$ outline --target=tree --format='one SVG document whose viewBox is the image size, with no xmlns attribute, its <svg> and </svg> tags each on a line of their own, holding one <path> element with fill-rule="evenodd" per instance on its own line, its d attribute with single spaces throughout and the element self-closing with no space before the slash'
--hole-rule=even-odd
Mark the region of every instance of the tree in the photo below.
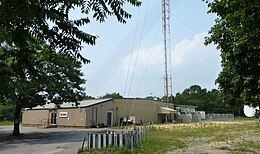
<svg viewBox="0 0 260 154">
<path fill-rule="evenodd" d="M 71 1 L 57 0 L 53 1 L 45 0 L 2 0 L 0 3 L 0 45 L 6 44 L 11 45 L 15 45 L 17 48 L 16 58 L 23 60 L 27 60 L 29 55 L 27 54 L 28 50 L 28 40 L 34 40 L 34 38 L 46 41 L 52 49 L 53 51 L 57 50 L 61 53 L 81 60 L 86 63 L 90 61 L 81 56 L 80 51 L 82 48 L 82 43 L 93 45 L 95 44 L 97 36 L 81 31 L 79 27 L 90 23 L 92 18 L 93 19 L 103 23 L 108 16 L 115 16 L 120 23 L 126 23 L 126 19 L 131 18 L 131 15 L 123 9 L 124 3 L 129 3 L 134 6 L 139 6 L 142 4 L 137 0 L 83 0 Z M 71 19 L 69 15 L 72 10 L 79 10 L 82 14 L 82 18 L 76 19 Z M 20 57 L 21 54 L 24 57 Z"/>
<path fill-rule="evenodd" d="M 176 104 L 185 105 L 193 105 L 199 107 L 196 109 L 200 111 L 204 111 L 207 113 L 229 113 L 234 112 L 232 107 L 224 103 L 222 97 L 220 93 L 217 89 L 207 90 L 208 89 L 203 89 L 198 85 L 193 85 L 186 89 L 181 93 L 177 93 L 175 98 L 175 102 Z"/>
<path fill-rule="evenodd" d="M 120 99 L 124 97 L 122 96 L 118 93 L 115 92 L 110 94 L 108 93 L 101 97 L 102 98 L 107 98 Z"/>
<path fill-rule="evenodd" d="M 200 89 L 202 88 L 198 85 L 193 85 L 183 91 L 181 94 L 179 93 L 176 94 L 175 101 L 176 104 L 191 105 L 198 106 L 198 110 L 202 110 L 205 111 L 205 107 L 208 100 L 206 97 L 207 97 L 207 90 L 205 89 Z"/>
<path fill-rule="evenodd" d="M 216 81 L 217 82 L 226 102 L 232 97 L 233 99 L 243 100 L 236 102 L 243 105 L 246 104 L 256 106 L 260 106 L 260 36 L 260 0 L 254 0 L 247 1 L 241 0 L 215 0 L 209 4 L 209 13 L 213 13 L 217 14 L 217 19 L 215 20 L 215 24 L 211 29 L 205 43 L 206 44 L 214 43 L 221 52 L 222 64 L 223 69 L 220 73 Z M 237 105 L 232 101 L 227 103 L 231 105 Z"/>
<path fill-rule="evenodd" d="M 150 100 L 164 101 L 163 100 L 164 97 L 162 98 L 154 96 L 146 96 L 145 99 Z"/>
<path fill-rule="evenodd" d="M 79 54 L 82 47 L 82 42 L 94 46 L 97 36 L 81 31 L 80 27 L 90 23 L 92 19 L 102 22 L 109 16 L 115 16 L 120 23 L 125 23 L 127 19 L 131 18 L 131 15 L 123 9 L 124 4 L 128 3 L 134 6 L 139 6 L 142 4 L 137 0 L 87 0 L 68 1 L 58 0 L 53 1 L 41 0 L 29 0 L 25 1 L 17 0 L 2 0 L 0 3 L 0 70 L 1 79 L 0 95 L 1 103 L 13 103 L 16 107 L 14 122 L 14 135 L 19 135 L 19 114 L 22 107 L 32 107 L 38 105 L 42 105 L 50 101 L 58 105 L 58 104 L 70 101 L 75 102 L 81 99 L 82 90 L 80 85 L 83 81 L 78 79 L 81 75 L 78 69 L 81 64 L 80 62 L 88 63 L 90 61 Z M 76 9 L 81 11 L 82 18 L 76 19 L 69 18 L 70 12 Z M 45 51 L 42 51 L 42 42 L 46 42 Z M 56 53 L 58 50 L 59 54 Z"/>
<path fill-rule="evenodd" d="M 84 97 L 84 101 L 85 100 L 95 99 L 95 97 L 87 95 Z"/>
<path fill-rule="evenodd" d="M 19 125 L 21 109 L 24 108 L 30 108 L 34 107 L 38 105 L 43 105 L 47 103 L 53 103 L 57 105 L 68 102 L 73 102 L 77 105 L 78 101 L 82 100 L 84 97 L 84 89 L 80 86 L 86 82 L 82 79 L 83 73 L 80 72 L 81 65 L 81 61 L 75 60 L 71 61 L 69 57 L 60 54 L 49 50 L 48 45 L 42 43 L 42 45 L 34 46 L 34 44 L 30 45 L 30 49 L 39 51 L 30 54 L 30 61 L 32 65 L 34 71 L 29 71 L 24 65 L 14 58 L 13 58 L 11 53 L 1 50 L 0 51 L 1 55 L 6 58 L 0 60 L 0 64 L 5 64 L 5 68 L 10 72 L 8 76 L 6 74 L 5 78 L 0 79 L 1 83 L 5 84 L 6 89 L 0 88 L 0 102 L 7 104 L 13 104 L 15 107 L 14 124 L 14 128 L 13 135 L 16 136 L 20 135 Z"/>
</svg>

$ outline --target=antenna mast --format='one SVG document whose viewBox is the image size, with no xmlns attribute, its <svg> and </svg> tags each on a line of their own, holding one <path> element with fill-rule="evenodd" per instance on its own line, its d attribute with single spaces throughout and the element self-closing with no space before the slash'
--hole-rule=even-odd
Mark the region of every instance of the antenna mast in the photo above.
<svg viewBox="0 0 260 154">
<path fill-rule="evenodd" d="M 164 36 L 164 48 L 165 66 L 164 85 L 164 91 L 165 101 L 171 103 L 172 103 L 172 83 L 171 64 L 171 60 L 170 41 L 170 0 L 162 0 L 162 28 Z"/>
</svg>

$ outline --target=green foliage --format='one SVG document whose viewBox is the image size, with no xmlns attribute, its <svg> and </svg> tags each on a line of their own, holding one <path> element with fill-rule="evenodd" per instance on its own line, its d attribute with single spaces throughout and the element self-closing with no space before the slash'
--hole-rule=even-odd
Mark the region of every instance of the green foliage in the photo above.
<svg viewBox="0 0 260 154">
<path fill-rule="evenodd" d="M 14 135 L 20 135 L 18 130 L 19 126 L 19 115 L 22 107 L 32 107 L 50 102 L 57 104 L 68 102 L 76 102 L 82 99 L 83 88 L 79 86 L 85 82 L 81 79 L 82 73 L 80 72 L 81 62 L 86 63 L 91 62 L 82 56 L 79 51 L 82 49 L 82 44 L 95 45 L 97 37 L 81 30 L 80 27 L 90 23 L 92 18 L 93 19 L 103 23 L 108 16 L 115 16 L 120 23 L 125 23 L 127 19 L 131 18 L 131 14 L 125 11 L 123 7 L 126 2 L 134 6 L 139 6 L 142 4 L 137 0 L 87 0 L 68 1 L 60 0 L 51 1 L 45 0 L 30 0 L 26 1 L 16 0 L 5 0 L 0 2 L 0 77 L 0 81 L 1 85 L 0 90 L 0 104 L 7 104 L 11 103 L 16 105 L 15 118 Z M 83 18 L 75 19 L 70 19 L 70 11 L 79 10 Z"/>
<path fill-rule="evenodd" d="M 7 44 L 10 46 L 15 45 L 17 50 L 11 52 L 17 52 L 15 55 L 17 59 L 26 60 L 30 58 L 28 54 L 28 40 L 34 41 L 36 45 L 38 40 L 45 40 L 50 46 L 51 50 L 57 50 L 61 53 L 67 55 L 72 58 L 77 58 L 84 62 L 90 62 L 79 53 L 82 48 L 82 43 L 85 43 L 89 45 L 94 45 L 96 41 L 97 37 L 81 30 L 80 27 L 90 23 L 92 19 L 103 23 L 108 16 L 115 16 L 120 23 L 126 23 L 127 19 L 131 18 L 131 14 L 125 11 L 123 7 L 126 2 L 134 6 L 139 6 L 142 4 L 137 0 L 98 0 L 100 1 L 92 0 L 85 1 L 85 0 L 70 1 L 58 0 L 53 1 L 43 0 L 31 0 L 27 1 L 15 0 L 5 0 L 0 2 L 0 17 L 1 15 L 0 24 L 0 45 Z M 77 10 L 81 12 L 81 18 L 75 19 L 70 18 L 70 11 Z"/>
<path fill-rule="evenodd" d="M 84 100 L 95 99 L 95 97 L 87 95 L 85 97 L 84 95 Z"/>
<path fill-rule="evenodd" d="M 12 121 L 14 116 L 14 106 L 10 105 L 0 105 L 0 121 Z"/>
<path fill-rule="evenodd" d="M 232 113 L 238 109 L 236 107 L 235 110 L 233 110 L 234 108 L 229 107 L 228 105 L 224 103 L 219 91 L 215 89 L 213 89 L 209 91 L 207 89 L 203 89 L 198 85 L 193 85 L 186 89 L 181 93 L 177 93 L 174 99 L 175 101 L 174 103 L 181 105 L 192 105 L 197 106 L 199 107 L 195 110 L 201 111 L 205 111 L 207 113 Z"/>
<path fill-rule="evenodd" d="M 4 50 L 0 51 L 6 58 L 0 61 L 5 64 L 9 71 L 12 72 L 9 76 L 5 75 L 5 76 L 10 78 L 5 78 L 5 81 L 0 81 L 5 84 L 5 89 L 0 87 L 0 99 L 2 103 L 17 105 L 18 104 L 22 107 L 26 107 L 30 108 L 34 107 L 38 105 L 43 105 L 50 102 L 58 104 L 69 102 L 73 102 L 77 103 L 78 101 L 83 99 L 84 93 L 84 89 L 80 85 L 84 84 L 85 80 L 81 78 L 84 74 L 80 72 L 81 64 L 78 60 L 70 61 L 69 57 L 65 56 L 49 50 L 48 46 L 43 43 L 42 45 L 38 45 L 37 48 L 38 52 L 30 53 L 31 68 L 29 68 L 24 65 L 17 60 L 16 60 Z M 33 45 L 29 47 L 33 50 L 36 50 Z"/>
<path fill-rule="evenodd" d="M 110 94 L 108 93 L 101 97 L 102 98 L 108 98 L 119 99 L 124 97 L 122 96 L 118 93 L 115 92 Z"/>
<path fill-rule="evenodd" d="M 11 73 L 4 74 L 4 78 L 0 78 L 0 82 L 2 83 L 2 87 L 0 87 L 0 103 L 5 105 L 9 104 L 15 106 L 14 121 L 14 135 L 19 136 L 19 129 L 20 113 L 22 108 L 30 108 L 34 107 L 38 105 L 43 105 L 47 103 L 54 103 L 57 105 L 68 102 L 73 102 L 76 104 L 83 99 L 84 95 L 84 89 L 80 86 L 86 82 L 82 78 L 83 74 L 80 70 L 81 66 L 81 62 L 75 59 L 72 62 L 70 57 L 51 51 L 49 47 L 43 42 L 36 46 L 32 43 L 29 47 L 28 52 L 30 59 L 27 59 L 31 65 L 29 66 L 25 64 L 18 59 L 9 52 L 10 47 L 7 47 L 0 49 L 2 56 L 0 60 L 0 64 L 4 65 L 3 74 L 5 70 Z M 16 48 L 15 47 L 11 47 L 11 50 Z"/>
<path fill-rule="evenodd" d="M 212 43 L 216 44 L 221 53 L 222 63 L 223 70 L 220 73 L 216 81 L 219 85 L 219 87 L 224 95 L 224 99 L 230 99 L 231 96 L 235 99 L 243 99 L 238 104 L 246 104 L 256 106 L 260 106 L 260 73 L 259 69 L 260 63 L 260 19 L 259 21 L 260 13 L 260 0 L 252 0 L 248 1 L 240 0 L 215 0 L 209 4 L 209 13 L 217 14 L 217 19 L 215 20 L 215 24 L 209 32 L 210 36 L 206 38 L 206 44 Z M 230 104 L 233 106 L 237 105 L 232 102 Z"/>
<path fill-rule="evenodd" d="M 163 101 L 163 98 L 158 97 L 154 96 L 148 96 L 144 99 L 151 100 Z"/>
</svg>

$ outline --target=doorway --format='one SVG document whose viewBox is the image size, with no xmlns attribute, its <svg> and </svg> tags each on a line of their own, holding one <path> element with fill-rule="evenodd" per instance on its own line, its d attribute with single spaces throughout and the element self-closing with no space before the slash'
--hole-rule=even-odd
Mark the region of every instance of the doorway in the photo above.
<svg viewBox="0 0 260 154">
<path fill-rule="evenodd" d="M 108 111 L 107 114 L 107 126 L 112 126 L 113 122 L 113 112 L 112 111 Z"/>
<path fill-rule="evenodd" d="M 57 112 L 58 111 L 54 110 L 51 112 L 51 116 L 50 123 L 52 125 L 56 125 L 57 123 L 56 124 L 57 120 Z"/>
</svg>

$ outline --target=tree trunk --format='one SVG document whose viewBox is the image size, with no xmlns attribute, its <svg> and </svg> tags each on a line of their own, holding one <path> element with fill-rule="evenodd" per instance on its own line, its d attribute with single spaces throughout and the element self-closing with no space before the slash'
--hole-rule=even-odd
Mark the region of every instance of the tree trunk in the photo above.
<svg viewBox="0 0 260 154">
<path fill-rule="evenodd" d="M 14 123 L 13 136 L 19 136 L 20 135 L 20 131 L 19 127 L 20 117 L 21 109 L 22 109 L 21 105 L 19 105 L 17 104 L 16 106 L 14 118 Z"/>
</svg>

